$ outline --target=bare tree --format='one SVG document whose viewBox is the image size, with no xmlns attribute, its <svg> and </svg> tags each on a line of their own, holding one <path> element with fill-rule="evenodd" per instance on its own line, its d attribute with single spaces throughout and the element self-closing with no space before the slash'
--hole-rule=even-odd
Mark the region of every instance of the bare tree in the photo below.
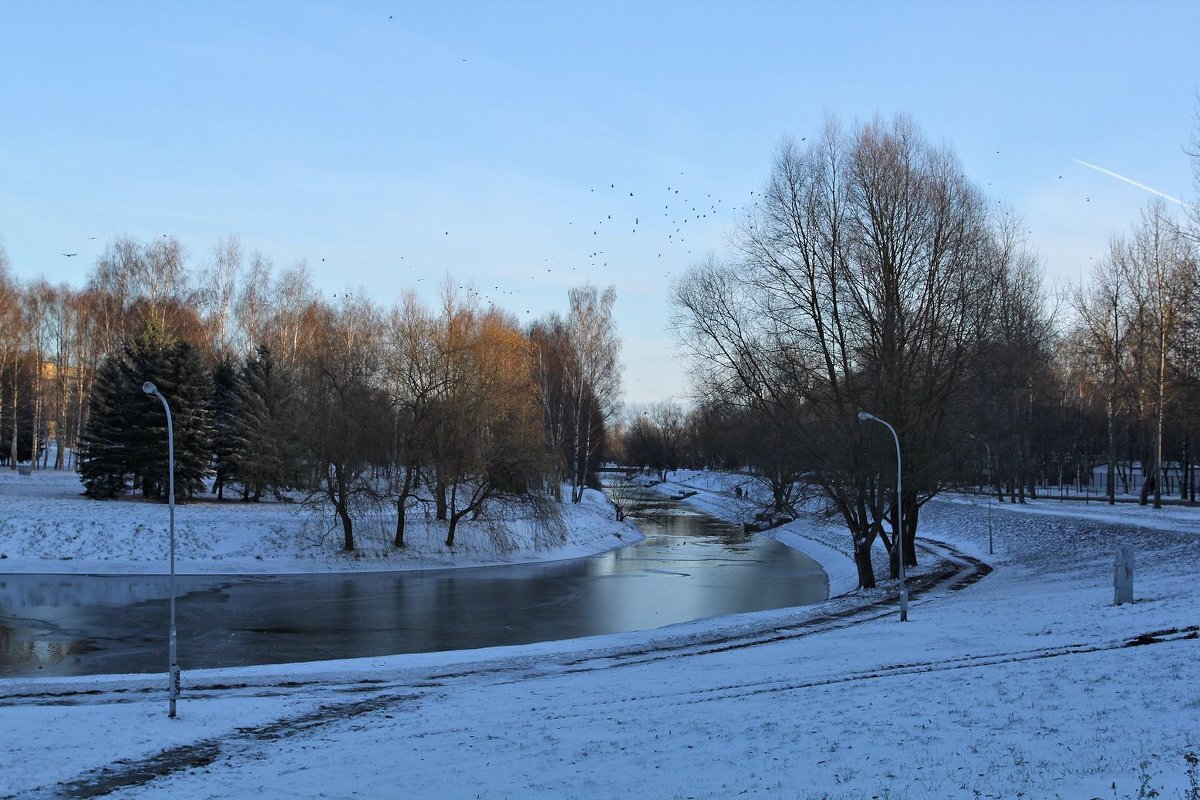
<svg viewBox="0 0 1200 800">
<path fill-rule="evenodd" d="M 117 237 L 108 243 L 104 252 L 97 262 L 88 282 L 88 289 L 94 298 L 99 343 L 98 350 L 101 358 L 115 352 L 130 329 L 126 313 L 134 298 L 136 277 L 141 268 L 139 264 L 141 258 L 140 245 L 131 237 Z"/>
<path fill-rule="evenodd" d="M 31 395 L 28 399 L 31 413 L 30 435 L 31 439 L 31 467 L 37 468 L 39 459 L 44 450 L 49 454 L 42 436 L 45 429 L 46 399 L 45 385 L 54 377 L 47 369 L 45 354 L 49 334 L 48 319 L 53 308 L 55 289 L 43 278 L 36 281 L 28 287 L 22 308 L 24 319 L 22 328 L 27 334 L 25 358 L 29 361 L 29 385 Z"/>
<path fill-rule="evenodd" d="M 299 261 L 292 268 L 281 273 L 274 285 L 268 339 L 281 362 L 290 367 L 297 366 L 301 355 L 319 331 L 314 330 L 308 312 L 318 296 L 312 284 L 310 273 L 306 261 Z"/>
<path fill-rule="evenodd" d="M 256 251 L 250 257 L 249 266 L 235 303 L 235 314 L 237 321 L 236 348 L 244 353 L 248 353 L 258 346 L 267 343 L 265 332 L 268 312 L 269 299 L 272 293 L 272 265 L 270 259 Z"/>
<path fill-rule="evenodd" d="M 569 441 L 574 430 L 572 415 L 574 406 L 570 380 L 570 370 L 575 361 L 566 322 L 555 313 L 531 326 L 529 336 L 535 348 L 534 377 L 542 413 L 544 435 L 551 459 L 550 490 L 556 500 L 562 502 L 562 485 L 567 476 L 569 464 L 574 463 L 569 454 Z"/>
<path fill-rule="evenodd" d="M 1142 493 L 1142 502 L 1146 503 L 1148 490 L 1153 490 L 1154 508 L 1161 508 L 1163 469 L 1164 414 L 1170 377 L 1168 360 L 1175 343 L 1179 321 L 1195 284 L 1193 257 L 1178 225 L 1168 217 L 1165 204 L 1157 199 L 1143 211 L 1141 220 L 1119 251 L 1120 264 L 1128 291 L 1140 311 L 1139 320 L 1143 342 L 1150 356 L 1151 371 L 1148 377 L 1153 411 L 1153 472 L 1148 474 Z"/>
<path fill-rule="evenodd" d="M 586 487 L 588 470 L 603 441 L 604 424 L 616 414 L 620 391 L 620 344 L 612 314 L 617 296 L 612 286 L 602 291 L 588 283 L 571 289 L 569 293 L 570 309 L 566 323 L 571 349 L 567 372 L 571 396 L 572 429 L 570 439 L 572 502 L 579 503 Z"/>
<path fill-rule="evenodd" d="M 691 270 L 674 293 L 682 344 L 716 388 L 792 421 L 790 439 L 810 467 L 809 474 L 842 515 L 852 535 L 860 586 L 874 586 L 870 549 L 878 535 L 893 554 L 893 574 L 898 568 L 894 544 L 882 524 L 896 519 L 894 452 L 877 430 L 858 424 L 856 412 L 869 409 L 897 428 L 905 453 L 905 531 L 905 559 L 914 564 L 917 508 L 941 487 L 952 464 L 945 459 L 963 433 L 960 406 L 990 317 L 998 270 L 990 255 L 991 233 L 982 195 L 967 181 L 950 151 L 929 145 L 906 118 L 898 118 L 889 126 L 876 119 L 848 136 L 832 120 L 807 148 L 787 141 L 780 146 L 762 199 L 746 218 L 736 238 L 739 257 L 735 263 L 711 262 Z"/>
<path fill-rule="evenodd" d="M 319 303 L 310 308 L 312 340 L 302 362 L 303 428 L 306 448 L 316 470 L 317 485 L 307 498 L 310 503 L 331 508 L 342 529 L 343 550 L 350 551 L 355 549 L 353 528 L 356 500 L 369 492 L 365 482 L 373 467 L 384 459 L 379 431 L 386 428 L 386 415 L 380 394 L 375 387 L 379 366 L 377 343 L 378 313 L 369 302 L 356 297 L 345 297 L 336 309 Z"/>
<path fill-rule="evenodd" d="M 195 302 L 199 307 L 206 337 L 204 349 L 211 354 L 232 355 L 234 347 L 233 317 L 239 278 L 242 267 L 243 255 L 240 240 L 233 235 L 220 239 L 214 247 L 211 264 L 199 273 L 195 294 Z"/>
<path fill-rule="evenodd" d="M 994 235 L 989 246 L 989 259 L 995 266 L 997 278 L 993 288 L 992 312 L 982 338 L 978 380 L 979 394 L 972 402 L 983 422 L 976 434 L 989 442 L 996 461 L 991 465 L 995 492 L 1000 495 L 1005 484 L 1013 502 L 1025 502 L 1026 495 L 1034 495 L 1037 432 L 1044 407 L 1057 401 L 1057 387 L 1052 375 L 1055 334 L 1045 302 L 1040 263 L 1024 242 L 1023 222 L 1011 212 L 1002 211 L 994 217 Z M 978 446 L 966 445 L 978 455 Z"/>
<path fill-rule="evenodd" d="M 1096 265 L 1090 286 L 1076 289 L 1074 301 L 1080 336 L 1080 357 L 1096 364 L 1103 388 L 1105 404 L 1107 472 L 1106 477 L 1106 493 L 1110 504 L 1115 504 L 1117 459 L 1116 442 L 1117 416 L 1120 411 L 1121 385 L 1124 379 L 1124 338 L 1129 332 L 1129 325 L 1121 326 L 1121 278 L 1113 252 L 1119 253 L 1121 245 L 1116 239 L 1110 242 L 1110 255 Z"/>
<path fill-rule="evenodd" d="M 393 543 L 396 548 L 405 547 L 405 527 L 409 506 L 417 499 L 423 469 L 427 464 L 436 416 L 437 399 L 447 390 L 448 373 L 437 369 L 439 354 L 436 344 L 437 323 L 430 311 L 421 304 L 412 292 L 407 292 L 400 304 L 391 309 L 386 324 L 382 349 L 383 367 L 383 390 L 390 406 L 392 429 L 391 455 L 387 494 L 397 510 Z"/>
<path fill-rule="evenodd" d="M 12 276 L 10 264 L 5 250 L 0 243 L 0 425 L 3 421 L 5 405 L 9 398 L 5 397 L 4 382 L 7 377 L 16 384 L 16 368 L 20 347 L 20 343 L 17 335 L 20 329 L 20 309 L 21 305 L 20 288 Z M 13 397 L 9 410 L 12 416 L 12 451 L 9 461 L 11 469 L 17 469 L 16 447 L 18 424 L 17 408 Z"/>
</svg>

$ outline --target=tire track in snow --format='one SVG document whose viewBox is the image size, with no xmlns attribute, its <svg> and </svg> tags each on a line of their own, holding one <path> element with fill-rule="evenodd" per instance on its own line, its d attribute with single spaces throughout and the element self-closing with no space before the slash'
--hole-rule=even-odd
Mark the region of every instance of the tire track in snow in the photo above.
<svg viewBox="0 0 1200 800">
<path fill-rule="evenodd" d="M 141 760 L 119 760 L 109 765 L 91 770 L 78 777 L 46 789 L 23 792 L 21 797 L 36 800 L 55 798 L 73 799 L 102 797 L 117 791 L 144 785 L 158 778 L 183 770 L 203 768 L 224 755 L 242 754 L 270 741 L 311 732 L 325 725 L 346 720 L 383 709 L 414 705 L 423 696 L 411 694 L 382 694 L 375 697 L 345 703 L 327 704 L 306 713 L 281 719 L 264 725 L 238 728 L 226 735 L 208 738 L 164 750 Z M 16 799 L 17 795 L 3 795 L 2 800 Z"/>
<path fill-rule="evenodd" d="M 744 683 L 733 683 L 701 689 L 691 689 L 678 692 L 650 693 L 592 701 L 590 706 L 654 703 L 694 704 L 743 698 L 843 684 L 851 684 L 902 676 L 928 674 L 1027 662 L 1151 645 L 1184 642 L 1200 642 L 1200 624 L 1139 634 L 1130 638 L 1091 644 L 1072 644 L 1022 651 L 1009 651 L 933 661 L 883 666 L 876 669 L 799 681 L 783 681 L 761 682 L 751 686 Z M 564 720 L 585 715 L 553 712 L 553 706 L 533 710 L 543 713 L 546 719 Z"/>
<path fill-rule="evenodd" d="M 364 679 L 334 683 L 324 676 L 314 678 L 210 683 L 185 686 L 187 698 L 202 699 L 237 696 L 269 697 L 288 696 L 300 691 L 334 697 L 348 693 L 437 687 L 450 680 L 509 675 L 513 681 L 559 674 L 567 674 L 641 664 L 681 657 L 692 657 L 769 644 L 840 629 L 878 619 L 893 613 L 899 597 L 890 595 L 787 625 L 771 624 L 754 629 L 689 636 L 681 642 L 660 641 L 606 649 L 537 657 L 517 656 L 494 661 L 488 664 L 468 665 L 451 672 L 434 670 L 427 673 L 405 672 L 405 676 L 396 680 Z M 928 572 L 909 580 L 911 600 L 925 602 L 969 586 L 991 573 L 991 566 L 944 543 L 927 539 L 917 541 L 921 548 L 939 560 Z M 0 707 L 22 705 L 70 705 L 138 702 L 162 692 L 158 675 L 153 678 L 156 684 L 102 689 L 68 689 L 8 694 L 0 698 Z"/>
</svg>

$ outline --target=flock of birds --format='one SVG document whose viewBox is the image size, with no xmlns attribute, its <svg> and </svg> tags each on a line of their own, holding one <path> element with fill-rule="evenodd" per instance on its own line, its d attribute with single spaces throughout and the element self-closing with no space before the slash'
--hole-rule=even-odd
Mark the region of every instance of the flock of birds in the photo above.
<svg viewBox="0 0 1200 800">
<path fill-rule="evenodd" d="M 615 183 L 588 187 L 579 204 L 588 211 L 580 218 L 561 218 L 568 230 L 568 238 L 578 249 L 575 255 L 546 257 L 526 277 L 527 283 L 520 285 L 489 280 L 483 289 L 465 283 L 456 287 L 473 298 L 495 305 L 509 305 L 525 296 L 528 289 L 553 281 L 556 286 L 565 275 L 569 284 L 585 279 L 600 284 L 616 282 L 618 261 L 624 269 L 634 267 L 641 282 L 656 275 L 669 280 L 695 254 L 689 241 L 723 232 L 738 208 L 709 193 L 690 190 L 684 186 L 682 171 L 679 178 L 659 191 L 620 187 Z M 415 277 L 413 283 L 422 284 L 426 279 L 403 254 L 399 259 Z M 443 229 L 442 236 L 450 238 L 452 231 Z M 522 312 L 530 316 L 534 309 L 526 307 Z"/>
<path fill-rule="evenodd" d="M 565 277 L 571 283 L 586 279 L 602 285 L 617 277 L 617 262 L 626 275 L 632 267 L 640 282 L 649 278 L 669 280 L 696 259 L 693 242 L 699 239 L 702 246 L 712 246 L 718 237 L 730 228 L 737 215 L 758 205 L 760 195 L 752 190 L 742 206 L 726 202 L 712 193 L 686 187 L 685 172 L 680 172 L 678 177 L 651 190 L 617 185 L 616 181 L 587 187 L 587 196 L 580 198 L 580 207 L 588 209 L 587 217 L 564 219 L 578 250 L 574 256 L 548 256 L 527 278 L 535 285 Z M 477 300 L 496 305 L 522 297 L 524 289 L 492 279 L 483 290 L 467 283 L 457 287 Z M 397 257 L 410 274 L 410 284 L 424 284 L 427 278 L 404 254 Z M 60 253 L 65 259 L 79 256 L 78 251 Z M 451 229 L 442 229 L 442 238 L 451 237 Z M 533 308 L 524 308 L 524 314 L 532 314 Z"/>
</svg>

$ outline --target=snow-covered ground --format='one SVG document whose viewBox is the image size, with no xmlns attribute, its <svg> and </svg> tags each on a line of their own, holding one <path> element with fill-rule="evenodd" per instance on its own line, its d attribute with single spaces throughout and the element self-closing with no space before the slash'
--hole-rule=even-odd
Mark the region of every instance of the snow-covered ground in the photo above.
<svg viewBox="0 0 1200 800">
<path fill-rule="evenodd" d="M 0 796 L 239 797 L 479 797 L 1082 798 L 1200 798 L 1200 612 L 1200 515 L 1193 509 L 1100 508 L 1056 501 L 993 508 L 996 555 L 987 557 L 987 508 L 974 497 L 931 502 L 922 512 L 921 534 L 992 562 L 994 572 L 966 589 L 936 591 L 915 599 L 908 624 L 898 623 L 894 606 L 824 619 L 821 606 L 762 612 L 642 632 L 512 648 L 187 673 L 178 720 L 167 720 L 163 679 L 138 676 L 0 681 Z M 698 492 L 691 502 L 731 516 L 740 512 L 724 477 L 679 474 L 672 481 Z M 823 562 L 835 565 L 846 548 L 835 525 L 802 519 L 773 534 L 824 544 Z M 1112 606 L 1113 552 L 1119 543 L 1137 549 L 1136 604 Z M 843 612 L 885 590 L 851 593 L 828 604 Z"/>
<path fill-rule="evenodd" d="M 524 512 L 514 512 L 509 519 L 483 521 L 463 520 L 457 529 L 454 553 L 444 546 L 445 524 L 428 521 L 421 510 L 409 511 L 405 549 L 394 549 L 394 512 L 391 508 L 365 513 L 355 526 L 356 552 L 343 553 L 341 525 L 299 503 L 217 501 L 207 500 L 176 504 L 176 570 L 182 574 L 268 574 L 441 568 L 573 558 L 613 549 L 644 538 L 632 525 L 614 521 L 614 511 L 599 492 L 589 491 L 580 505 L 562 504 L 562 520 L 540 523 Z M 0 469 L 0 573 L 34 572 L 104 574 L 165 573 L 168 569 L 168 509 L 164 503 L 131 498 L 101 501 L 84 498 L 78 476 L 70 472 L 39 471 L 28 477 Z"/>
</svg>

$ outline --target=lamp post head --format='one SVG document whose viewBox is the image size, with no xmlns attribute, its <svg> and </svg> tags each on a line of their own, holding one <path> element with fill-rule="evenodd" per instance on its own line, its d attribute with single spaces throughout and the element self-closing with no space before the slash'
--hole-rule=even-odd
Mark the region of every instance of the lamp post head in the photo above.
<svg viewBox="0 0 1200 800">
<path fill-rule="evenodd" d="M 874 419 L 873 415 L 869 413 L 864 411 L 859 411 L 857 416 L 860 421 L 868 421 Z"/>
<path fill-rule="evenodd" d="M 153 382 L 148 381 L 143 384 L 142 388 L 143 392 L 149 395 L 153 395 L 157 393 L 157 388 Z"/>
</svg>

